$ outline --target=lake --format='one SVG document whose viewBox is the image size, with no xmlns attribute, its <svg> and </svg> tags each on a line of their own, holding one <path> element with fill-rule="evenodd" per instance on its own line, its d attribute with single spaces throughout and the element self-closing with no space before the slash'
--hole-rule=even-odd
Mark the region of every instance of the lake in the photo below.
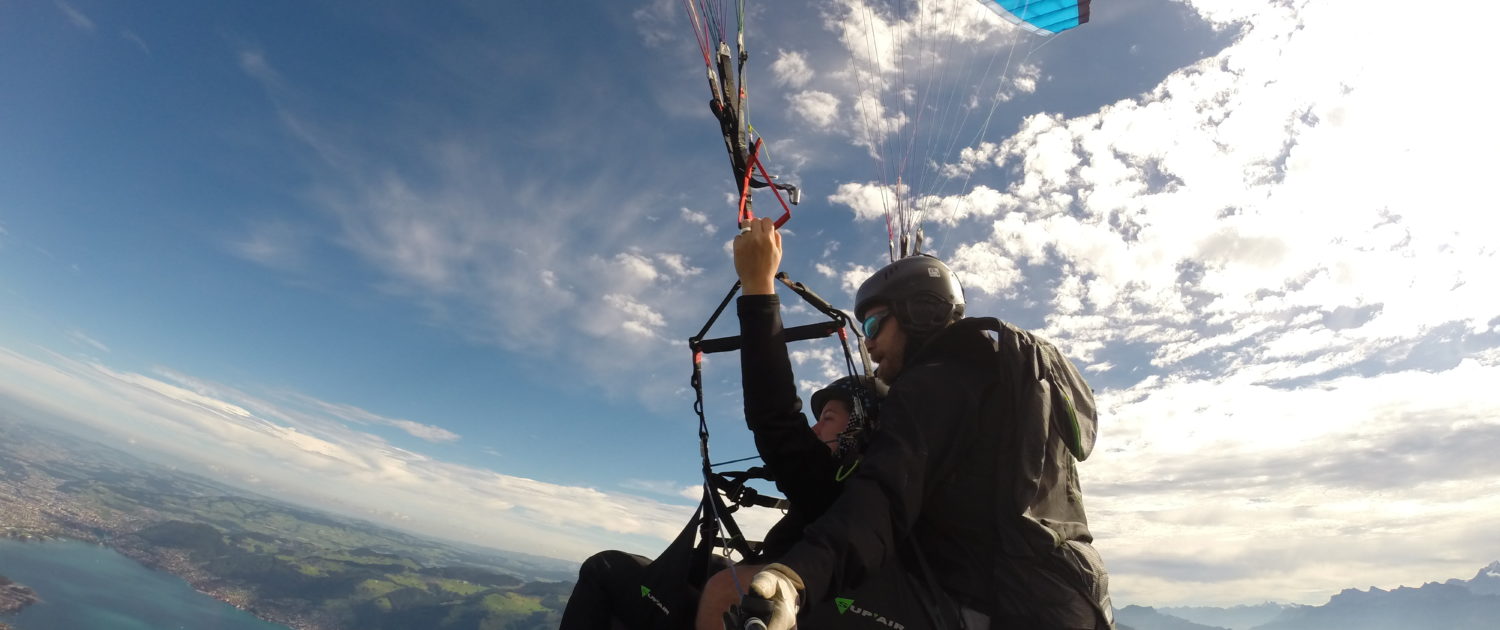
<svg viewBox="0 0 1500 630">
<path fill-rule="evenodd" d="M 284 626 L 262 621 L 252 615 L 196 591 L 180 578 L 147 568 L 107 548 L 75 541 L 23 542 L 0 537 L 0 574 L 32 588 L 43 601 L 12 616 L 0 618 L 19 630 L 287 630 Z"/>
</svg>

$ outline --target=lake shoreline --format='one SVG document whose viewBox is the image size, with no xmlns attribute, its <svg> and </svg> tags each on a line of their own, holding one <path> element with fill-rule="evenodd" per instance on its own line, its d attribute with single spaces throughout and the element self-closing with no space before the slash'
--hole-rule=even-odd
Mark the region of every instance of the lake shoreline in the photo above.
<svg viewBox="0 0 1500 630">
<path fill-rule="evenodd" d="M 0 614 L 8 615 L 17 613 L 26 607 L 40 601 L 35 592 L 25 585 L 15 582 L 0 574 Z M 3 630 L 4 624 L 0 622 L 0 630 Z"/>
<path fill-rule="evenodd" d="M 285 626 L 290 630 L 326 630 L 326 626 L 311 624 L 300 618 L 287 618 L 278 611 L 266 611 L 247 605 L 244 595 L 236 596 L 232 589 L 204 584 L 222 580 L 197 569 L 185 557 L 173 558 L 174 550 L 150 548 L 144 545 L 109 544 L 129 539 L 112 538 L 109 542 L 91 537 L 78 537 L 54 533 L 32 534 L 18 536 L 0 534 L 0 538 L 27 544 L 75 543 L 104 548 L 120 555 L 147 570 L 180 579 L 195 592 L 249 614 L 264 622 Z M 9 579 L 0 575 L 0 614 L 17 614 L 25 607 L 42 601 L 30 588 L 11 582 L 31 595 L 29 600 L 8 610 L 7 587 L 2 584 Z M 6 623 L 0 621 L 0 630 L 12 630 Z"/>
</svg>

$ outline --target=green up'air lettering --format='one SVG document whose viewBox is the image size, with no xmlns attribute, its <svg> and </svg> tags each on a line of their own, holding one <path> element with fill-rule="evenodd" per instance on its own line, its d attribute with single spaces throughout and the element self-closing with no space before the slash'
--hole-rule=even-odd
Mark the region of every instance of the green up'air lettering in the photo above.
<svg viewBox="0 0 1500 630">
<path fill-rule="evenodd" d="M 846 471 L 842 463 L 836 472 L 836 476 L 835 477 L 836 481 L 841 482 L 853 473 L 863 459 L 860 456 Z"/>
<path fill-rule="evenodd" d="M 835 598 L 834 602 L 840 614 L 844 613 L 849 609 L 853 602 L 853 600 L 848 598 Z"/>
</svg>

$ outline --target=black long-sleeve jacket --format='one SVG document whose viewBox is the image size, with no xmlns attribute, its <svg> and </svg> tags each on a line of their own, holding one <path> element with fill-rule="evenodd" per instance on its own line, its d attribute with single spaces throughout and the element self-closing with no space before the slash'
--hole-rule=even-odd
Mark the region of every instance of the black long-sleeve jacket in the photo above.
<svg viewBox="0 0 1500 630">
<path fill-rule="evenodd" d="M 1107 602 L 1107 577 L 1091 546 L 1073 461 L 1085 458 L 1094 443 L 1095 422 L 1092 395 L 1077 372 L 1050 343 L 994 319 L 965 319 L 947 328 L 910 356 L 881 406 L 882 428 L 872 438 L 856 472 L 845 480 L 834 501 L 780 560 L 804 579 L 808 601 L 822 601 L 843 585 L 857 583 L 912 545 L 925 557 L 940 588 L 957 602 L 995 617 L 1045 619 L 1046 624 L 998 624 L 991 626 L 1094 628 Z M 1056 594 L 1067 601 L 1035 602 L 1036 597 Z M 998 341 L 985 336 L 984 330 L 996 331 Z"/>
<path fill-rule="evenodd" d="M 737 300 L 742 342 L 740 354 L 746 422 L 753 435 L 759 453 L 774 477 L 777 488 L 791 503 L 788 514 L 767 533 L 762 559 L 775 559 L 801 538 L 803 527 L 821 515 L 833 501 L 839 490 L 835 477 L 837 463 L 828 447 L 813 432 L 797 395 L 781 319 L 779 298 L 774 295 L 743 295 Z"/>
</svg>

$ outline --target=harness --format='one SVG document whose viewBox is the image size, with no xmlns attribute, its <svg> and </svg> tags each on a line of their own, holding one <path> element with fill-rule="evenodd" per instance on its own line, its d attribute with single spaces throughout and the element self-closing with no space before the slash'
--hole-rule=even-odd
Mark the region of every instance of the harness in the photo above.
<svg viewBox="0 0 1500 630">
<path fill-rule="evenodd" d="M 691 384 L 695 393 L 693 408 L 699 422 L 699 447 L 704 483 L 704 497 L 699 509 L 703 519 L 699 527 L 702 544 L 722 549 L 725 555 L 736 552 L 747 558 L 758 551 L 759 543 L 746 538 L 731 515 L 745 505 L 784 509 L 787 505 L 784 499 L 764 496 L 745 483 L 754 479 L 774 481 L 768 470 L 757 466 L 744 471 L 715 472 L 716 467 L 746 460 L 735 460 L 717 463 L 711 462 L 709 444 L 710 433 L 704 404 L 702 363 L 704 355 L 739 350 L 743 344 L 740 335 L 706 339 L 710 330 L 741 288 L 737 280 L 698 333 L 687 340 L 692 358 Z M 842 348 L 847 369 L 852 376 L 862 367 L 865 374 L 870 371 L 870 362 L 863 339 L 851 318 L 799 282 L 793 282 L 784 272 L 775 276 L 811 307 L 826 316 L 828 320 L 783 329 L 786 343 L 838 336 Z M 848 332 L 855 329 L 854 344 L 858 348 L 859 360 L 855 359 Z"/>
</svg>

